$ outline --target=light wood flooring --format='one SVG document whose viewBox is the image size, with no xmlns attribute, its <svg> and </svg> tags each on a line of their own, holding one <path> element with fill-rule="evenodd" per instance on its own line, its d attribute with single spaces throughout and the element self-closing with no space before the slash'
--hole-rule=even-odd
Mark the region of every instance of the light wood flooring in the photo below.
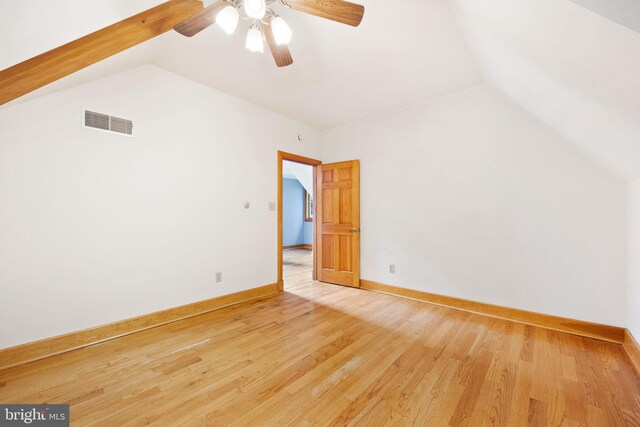
<svg viewBox="0 0 640 427">
<path fill-rule="evenodd" d="M 620 346 L 363 290 L 310 282 L 310 251 L 285 251 L 285 293 L 267 299 L 245 303 L 0 372 L 0 403 L 71 403 L 72 426 L 96 425 L 245 426 L 319 425 L 514 426 L 611 426 L 640 425 L 640 381 Z"/>
</svg>

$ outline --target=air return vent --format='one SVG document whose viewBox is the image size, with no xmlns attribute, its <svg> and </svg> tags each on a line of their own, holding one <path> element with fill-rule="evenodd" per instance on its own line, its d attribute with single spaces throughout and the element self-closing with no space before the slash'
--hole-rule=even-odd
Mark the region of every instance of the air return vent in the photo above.
<svg viewBox="0 0 640 427">
<path fill-rule="evenodd" d="M 86 127 L 98 129 L 109 132 L 117 133 L 119 134 L 133 136 L 133 121 L 87 110 L 84 110 L 84 126 Z"/>
</svg>

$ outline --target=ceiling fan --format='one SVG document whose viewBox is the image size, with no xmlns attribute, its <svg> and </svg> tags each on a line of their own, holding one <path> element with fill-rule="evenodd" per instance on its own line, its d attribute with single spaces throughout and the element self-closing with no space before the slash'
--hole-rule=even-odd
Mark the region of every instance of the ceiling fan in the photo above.
<svg viewBox="0 0 640 427">
<path fill-rule="evenodd" d="M 193 36 L 214 23 L 218 24 L 228 35 L 233 34 L 237 26 L 242 13 L 242 18 L 252 22 L 247 34 L 245 46 L 251 52 L 263 52 L 264 48 L 263 38 L 265 40 L 278 67 L 283 67 L 293 63 L 291 55 L 287 46 L 292 36 L 292 31 L 284 20 L 271 7 L 278 2 L 284 7 L 353 26 L 359 26 L 364 14 L 364 6 L 342 0 L 219 0 L 212 2 L 205 0 L 205 4 L 210 3 L 202 10 L 173 27 L 179 33 L 188 37 Z"/>
<path fill-rule="evenodd" d="M 364 16 L 364 6 L 342 0 L 218 0 L 205 6 L 200 0 L 167 0 L 161 4 L 75 40 L 0 71 L 0 106 L 109 57 L 174 29 L 185 36 L 193 36 L 215 22 L 229 34 L 235 30 L 242 11 L 243 19 L 253 20 L 247 36 L 246 46 L 249 50 L 261 52 L 265 39 L 279 68 L 293 63 L 287 44 L 292 34 L 286 22 L 271 8 L 278 1 L 283 7 L 357 27 Z"/>
</svg>

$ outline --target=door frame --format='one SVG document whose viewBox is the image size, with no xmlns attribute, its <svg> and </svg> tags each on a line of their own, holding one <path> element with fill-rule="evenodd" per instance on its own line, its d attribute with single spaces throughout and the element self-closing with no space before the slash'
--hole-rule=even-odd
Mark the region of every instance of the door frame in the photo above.
<svg viewBox="0 0 640 427">
<path fill-rule="evenodd" d="M 322 161 L 310 158 L 282 151 L 278 151 L 277 155 L 278 163 L 278 171 L 277 175 L 278 181 L 278 198 L 277 202 L 278 218 L 277 261 L 278 268 L 277 277 L 278 292 L 284 291 L 283 270 L 283 181 L 283 160 L 286 160 L 312 166 L 313 172 L 313 181 L 315 190 L 317 166 L 322 164 Z M 314 193 L 314 208 L 313 229 L 313 262 L 312 279 L 316 281 L 317 275 L 316 249 L 317 235 L 317 223 L 316 221 L 319 203 Z"/>
</svg>

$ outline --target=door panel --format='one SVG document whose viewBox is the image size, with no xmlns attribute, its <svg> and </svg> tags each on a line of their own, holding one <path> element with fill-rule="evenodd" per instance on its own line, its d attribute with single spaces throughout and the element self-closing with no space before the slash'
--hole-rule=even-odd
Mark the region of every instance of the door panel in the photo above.
<svg viewBox="0 0 640 427">
<path fill-rule="evenodd" d="M 327 269 L 334 269 L 334 263 L 335 255 L 334 257 L 333 236 L 331 235 L 323 235 L 321 240 L 322 242 L 323 251 L 319 252 L 322 254 L 321 264 Z"/>
<path fill-rule="evenodd" d="M 338 210 L 339 216 L 339 223 L 351 225 L 353 221 L 352 214 L 352 201 L 351 192 L 352 192 L 350 188 L 339 188 L 339 199 L 340 209 Z"/>
<path fill-rule="evenodd" d="M 320 237 L 317 244 L 318 280 L 348 286 L 359 287 L 360 277 L 360 240 L 359 229 L 360 225 L 359 210 L 359 160 L 319 165 L 316 186 L 318 198 L 321 202 L 317 212 L 318 216 L 317 221 Z"/>
</svg>

